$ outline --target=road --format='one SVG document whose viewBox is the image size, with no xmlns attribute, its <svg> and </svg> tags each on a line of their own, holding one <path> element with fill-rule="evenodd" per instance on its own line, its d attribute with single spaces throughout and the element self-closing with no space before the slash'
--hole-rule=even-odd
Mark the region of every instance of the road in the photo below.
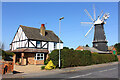
<svg viewBox="0 0 120 80">
<path fill-rule="evenodd" d="M 98 78 L 108 78 L 104 80 L 117 80 L 118 76 L 118 64 L 112 64 L 114 65 L 110 65 L 99 67 L 99 66 L 94 68 L 94 65 L 93 68 L 89 69 L 80 70 L 67 72 L 64 71 L 63 73 L 63 71 L 61 72 L 56 71 L 58 70 L 52 71 L 48 74 L 47 75 L 48 72 L 45 73 L 47 74 L 43 75 L 42 75 L 41 71 L 40 73 L 36 73 L 26 74 L 22 75 L 21 78 L 37 78 L 35 79 L 39 78 L 43 79 L 48 80 L 48 78 L 51 78 L 51 80 L 55 80 L 53 79 L 60 80 L 71 80 L 75 79 L 80 80 L 91 80 L 93 78 L 97 78 L 95 80 L 100 80 Z"/>
<path fill-rule="evenodd" d="M 75 71 L 71 72 L 67 72 L 61 73 L 51 75 L 41 76 L 36 76 L 31 78 L 66 78 L 70 79 L 75 78 L 118 78 L 118 65 L 116 64 L 114 65 L 113 65 L 102 67 L 96 68 L 85 70 Z"/>
</svg>

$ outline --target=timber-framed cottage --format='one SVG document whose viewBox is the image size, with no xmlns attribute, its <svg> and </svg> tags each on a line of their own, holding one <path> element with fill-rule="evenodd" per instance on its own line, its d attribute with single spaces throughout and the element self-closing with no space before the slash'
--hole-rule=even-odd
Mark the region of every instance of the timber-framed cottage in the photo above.
<svg viewBox="0 0 120 80">
<path fill-rule="evenodd" d="M 10 50 L 16 54 L 13 57 L 13 62 L 16 63 L 18 62 L 22 64 L 20 65 L 35 64 L 44 64 L 44 62 L 47 58 L 49 53 L 51 53 L 53 50 L 58 49 L 59 49 L 59 38 L 54 32 L 50 30 L 46 30 L 45 25 L 46 24 L 41 24 L 41 25 L 40 29 L 31 27 L 29 27 L 21 25 L 19 27 L 10 45 Z M 63 49 L 63 43 L 60 39 L 60 49 Z"/>
</svg>

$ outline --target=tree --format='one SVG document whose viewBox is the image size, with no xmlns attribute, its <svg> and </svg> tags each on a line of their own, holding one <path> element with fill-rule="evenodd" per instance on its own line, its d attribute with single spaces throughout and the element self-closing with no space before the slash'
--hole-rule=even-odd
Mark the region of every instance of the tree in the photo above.
<svg viewBox="0 0 120 80">
<path fill-rule="evenodd" d="M 89 47 L 88 43 L 87 45 L 86 43 L 86 47 Z"/>
<path fill-rule="evenodd" d="M 2 59 L 9 61 L 13 60 L 10 58 L 11 57 L 15 54 L 12 52 L 4 51 L 4 43 L 1 43 L 0 41 L 0 56 L 2 56 Z"/>
<path fill-rule="evenodd" d="M 2 49 L 3 51 L 4 47 L 4 43 L 1 43 L 0 41 L 0 49 Z"/>
<path fill-rule="evenodd" d="M 2 56 L 2 51 L 4 48 L 4 44 L 0 42 L 0 56 Z"/>
<path fill-rule="evenodd" d="M 2 49 L 0 49 L 0 56 L 2 56 Z"/>
<path fill-rule="evenodd" d="M 120 56 L 120 43 L 116 43 L 114 46 L 117 52 L 117 54 L 119 54 Z"/>
<path fill-rule="evenodd" d="M 13 52 L 9 52 L 2 50 L 1 49 L 2 55 L 2 59 L 9 61 L 10 59 L 10 61 L 13 60 L 9 57 L 11 57 L 15 54 Z"/>
<path fill-rule="evenodd" d="M 71 50 L 74 50 L 72 47 Z"/>
<path fill-rule="evenodd" d="M 63 47 L 63 49 L 69 49 L 69 47 Z"/>
</svg>

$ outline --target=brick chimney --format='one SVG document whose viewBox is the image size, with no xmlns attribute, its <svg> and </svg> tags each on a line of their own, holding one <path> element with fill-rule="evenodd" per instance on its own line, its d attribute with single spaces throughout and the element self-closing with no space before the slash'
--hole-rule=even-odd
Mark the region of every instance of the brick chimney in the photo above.
<svg viewBox="0 0 120 80">
<path fill-rule="evenodd" d="M 41 24 L 40 33 L 42 36 L 45 36 L 45 24 Z"/>
</svg>

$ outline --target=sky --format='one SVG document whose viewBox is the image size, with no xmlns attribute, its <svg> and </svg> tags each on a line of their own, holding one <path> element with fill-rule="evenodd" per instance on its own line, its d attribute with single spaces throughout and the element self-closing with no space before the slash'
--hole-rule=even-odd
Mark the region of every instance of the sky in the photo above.
<svg viewBox="0 0 120 80">
<path fill-rule="evenodd" d="M 86 24 L 80 24 L 80 22 L 92 22 L 90 18 L 88 17 L 84 11 L 84 9 L 88 9 L 87 10 L 93 18 L 93 5 L 95 5 L 96 17 L 100 14 L 101 10 L 103 10 L 103 14 L 108 12 L 109 14 L 110 12 L 110 16 L 107 20 L 105 26 L 104 24 L 104 28 L 107 40 L 108 40 L 108 46 L 114 45 L 114 44 L 118 42 L 118 3 L 116 2 L 3 2 L 2 5 L 2 42 L 3 42 L 5 46 L 5 50 L 9 50 L 9 45 L 12 41 L 15 34 L 20 24 L 21 25 L 38 28 L 42 27 L 41 26 L 41 24 L 45 24 L 46 29 L 54 31 L 55 34 L 59 36 L 59 18 L 63 16 L 64 18 L 61 22 L 61 39 L 64 43 L 64 47 L 74 48 L 75 50 L 80 44 L 80 46 L 84 46 L 87 44 L 92 47 L 92 43 L 94 35 L 94 29 L 92 29 L 90 33 L 89 33 L 86 38 L 85 35 L 92 25 Z"/>
</svg>

